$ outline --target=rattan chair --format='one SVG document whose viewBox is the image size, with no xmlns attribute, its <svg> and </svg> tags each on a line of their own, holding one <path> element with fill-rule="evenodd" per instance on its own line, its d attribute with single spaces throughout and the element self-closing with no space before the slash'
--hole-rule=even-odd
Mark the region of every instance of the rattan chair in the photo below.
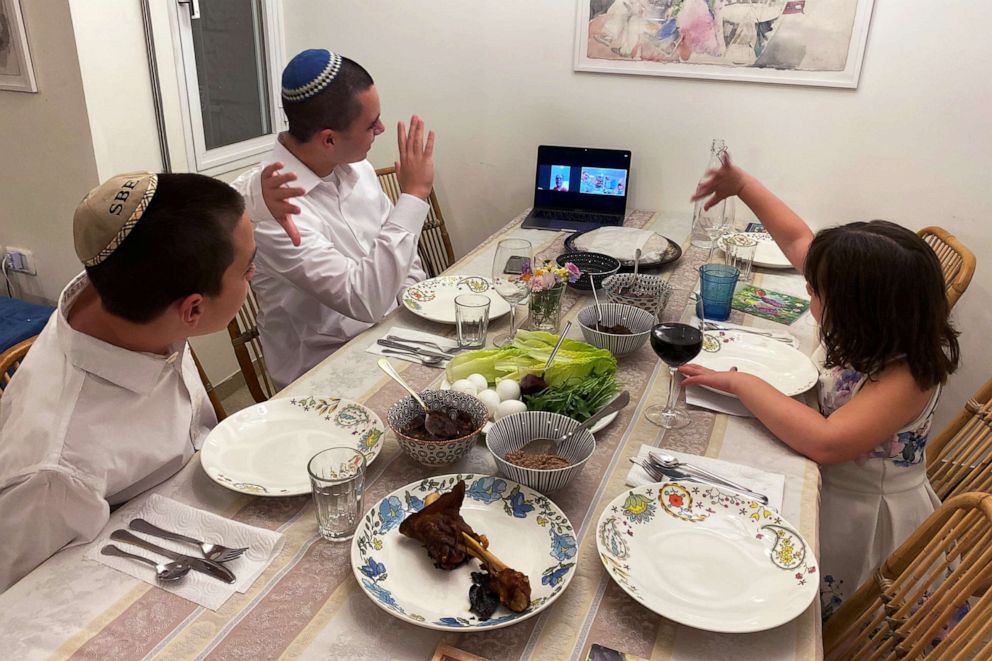
<svg viewBox="0 0 992 661">
<path fill-rule="evenodd" d="M 20 366 L 25 356 L 38 336 L 33 336 L 10 347 L 0 355 L 0 397 L 9 384 L 15 372 Z"/>
<path fill-rule="evenodd" d="M 429 277 L 437 277 L 454 262 L 454 253 L 435 192 L 432 187 L 429 199 L 430 207 L 427 218 L 422 230 L 418 247 L 418 252 Z M 380 186 L 395 205 L 401 193 L 395 167 L 387 167 L 376 170 Z"/>
<path fill-rule="evenodd" d="M 836 612 L 824 625 L 824 655 L 826 659 L 918 659 L 925 653 L 945 625 L 961 617 L 962 608 L 971 602 L 971 608 L 928 655 L 927 659 L 992 659 L 992 590 L 973 598 L 979 587 L 992 579 L 992 494 L 968 493 L 950 499 L 924 522 L 882 565 Z"/>
<path fill-rule="evenodd" d="M 942 228 L 935 226 L 922 228 L 917 233 L 935 252 L 939 260 L 943 272 L 947 296 L 950 307 L 954 305 L 967 288 L 973 276 L 976 266 L 976 256 L 954 236 Z"/>
<path fill-rule="evenodd" d="M 927 470 L 929 479 L 937 495 L 944 500 L 956 494 L 975 491 L 992 492 L 992 379 L 990 379 L 967 402 L 956 418 L 937 436 L 931 440 L 926 449 Z"/>
<path fill-rule="evenodd" d="M 244 303 L 234 319 L 228 324 L 228 329 L 234 351 L 247 386 L 254 400 L 258 403 L 266 401 L 277 392 L 269 374 L 262 351 L 257 324 L 257 318 L 259 309 L 255 293 L 250 288 Z"/>
<path fill-rule="evenodd" d="M 226 411 L 223 406 L 213 386 L 199 360 L 191 345 L 190 352 L 198 372 L 200 378 L 216 416 L 219 422 L 227 417 Z"/>
</svg>

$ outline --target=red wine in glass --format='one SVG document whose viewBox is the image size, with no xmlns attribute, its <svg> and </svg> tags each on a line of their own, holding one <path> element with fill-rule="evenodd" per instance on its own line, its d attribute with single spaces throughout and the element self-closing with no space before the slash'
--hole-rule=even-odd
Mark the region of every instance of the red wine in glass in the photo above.
<svg viewBox="0 0 992 661">
<path fill-rule="evenodd" d="M 653 327 L 650 339 L 653 350 L 669 367 L 679 367 L 687 363 L 697 356 L 701 350 L 703 341 L 703 334 L 698 327 L 683 323 L 673 322 L 659 323 Z"/>
<path fill-rule="evenodd" d="M 704 339 L 702 319 L 695 317 L 686 318 L 685 310 L 700 310 L 698 293 L 672 289 L 673 293 L 665 307 L 659 313 L 659 323 L 653 327 L 650 337 L 652 349 L 669 368 L 669 395 L 667 405 L 663 407 L 657 405 L 649 406 L 645 411 L 645 417 L 650 421 L 666 429 L 676 429 L 688 425 L 691 421 L 686 411 L 676 408 L 679 390 L 677 369 L 695 358 L 701 351 Z M 674 292 L 680 292 L 680 296 L 676 297 Z"/>
</svg>

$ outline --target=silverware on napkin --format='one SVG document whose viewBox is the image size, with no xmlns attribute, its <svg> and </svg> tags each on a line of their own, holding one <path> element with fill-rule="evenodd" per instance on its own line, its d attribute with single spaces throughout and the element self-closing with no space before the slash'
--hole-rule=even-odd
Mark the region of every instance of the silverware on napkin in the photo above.
<svg viewBox="0 0 992 661">
<path fill-rule="evenodd" d="M 453 356 L 443 352 L 434 351 L 420 347 L 411 345 L 408 345 L 395 341 L 382 338 L 377 340 L 377 345 L 395 349 L 399 349 L 415 353 L 422 356 L 428 356 L 442 359 L 443 360 L 450 360 Z"/>
<path fill-rule="evenodd" d="M 652 479 L 658 482 L 669 480 L 675 480 L 701 483 L 736 492 L 756 500 L 764 505 L 768 505 L 769 501 L 768 497 L 763 494 L 746 489 L 738 489 L 730 487 L 723 483 L 701 477 L 701 476 L 661 466 L 650 461 L 639 457 L 631 457 L 630 462 L 640 466 L 648 475 Z"/>
<path fill-rule="evenodd" d="M 409 338 L 406 338 L 394 335 L 386 335 L 384 339 L 396 342 L 411 344 L 422 345 L 442 353 L 453 354 L 463 350 L 461 347 L 445 348 L 434 342 Z"/>
<path fill-rule="evenodd" d="M 445 361 L 440 358 L 420 355 L 410 350 L 396 350 L 388 348 L 382 348 L 380 351 L 385 354 L 397 357 L 399 359 L 404 360 L 429 367 L 443 368 Z"/>
<path fill-rule="evenodd" d="M 228 583 L 234 583 L 236 579 L 235 575 L 229 569 L 218 563 L 210 560 L 185 555 L 159 546 L 143 539 L 124 529 L 117 529 L 109 536 L 113 540 L 128 543 L 168 558 L 172 560 L 181 560 L 187 562 L 193 570 L 201 572 Z"/>
<path fill-rule="evenodd" d="M 247 551 L 247 547 L 233 548 L 218 544 L 212 544 L 178 533 L 161 528 L 141 518 L 137 518 L 129 522 L 129 529 L 169 540 L 189 543 L 198 546 L 204 558 L 218 562 L 227 562 L 239 558 Z"/>
</svg>

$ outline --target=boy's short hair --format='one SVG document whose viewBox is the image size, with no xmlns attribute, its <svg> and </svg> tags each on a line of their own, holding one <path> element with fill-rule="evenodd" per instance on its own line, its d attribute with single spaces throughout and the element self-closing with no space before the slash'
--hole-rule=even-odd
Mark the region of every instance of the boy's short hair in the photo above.
<svg viewBox="0 0 992 661">
<path fill-rule="evenodd" d="M 105 220 L 112 207 L 96 203 L 100 192 L 120 177 L 97 188 L 86 198 L 77 211 L 75 221 L 77 251 L 86 264 L 86 271 L 107 312 L 136 323 L 147 323 L 158 317 L 173 303 L 192 294 L 215 296 L 221 293 L 223 275 L 234 259 L 233 231 L 244 213 L 245 205 L 242 196 L 227 184 L 207 176 L 189 173 L 164 173 L 146 176 L 152 180 L 151 195 L 145 194 L 145 206 L 121 239 L 104 250 L 97 264 L 81 252 L 79 237 L 86 234 L 87 227 Z"/>
<path fill-rule="evenodd" d="M 306 99 L 292 102 L 284 99 L 284 108 L 289 124 L 289 133 L 300 142 L 306 142 L 322 129 L 329 129 L 339 131 L 346 131 L 360 114 L 361 106 L 357 96 L 374 84 L 372 77 L 362 66 L 348 58 L 341 56 L 339 69 L 331 82 L 320 91 Z"/>
</svg>

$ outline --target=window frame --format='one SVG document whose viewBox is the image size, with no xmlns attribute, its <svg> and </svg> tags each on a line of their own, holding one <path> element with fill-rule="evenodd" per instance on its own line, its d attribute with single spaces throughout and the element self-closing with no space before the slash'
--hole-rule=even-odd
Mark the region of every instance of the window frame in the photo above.
<svg viewBox="0 0 992 661">
<path fill-rule="evenodd" d="M 275 136 L 288 126 L 282 106 L 281 93 L 281 73 L 284 63 L 283 17 L 281 0 L 260 0 L 262 35 L 265 45 L 265 64 L 268 81 L 269 120 L 271 132 L 262 136 L 212 149 L 206 149 L 192 34 L 191 18 L 188 4 L 174 0 L 168 3 L 177 78 L 179 83 L 179 98 L 188 170 L 208 175 L 219 175 L 257 164 L 265 153 L 271 151 Z"/>
</svg>

